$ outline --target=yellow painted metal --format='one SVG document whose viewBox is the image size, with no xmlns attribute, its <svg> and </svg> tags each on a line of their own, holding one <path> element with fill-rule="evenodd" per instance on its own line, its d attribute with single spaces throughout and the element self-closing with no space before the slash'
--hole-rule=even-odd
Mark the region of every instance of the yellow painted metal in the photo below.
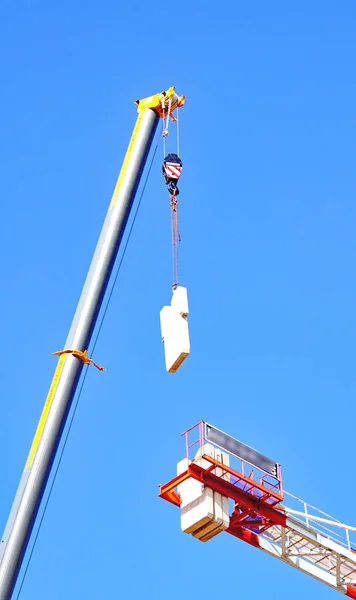
<svg viewBox="0 0 356 600">
<path fill-rule="evenodd" d="M 169 110 L 171 115 L 171 112 L 180 107 L 184 105 L 185 100 L 185 96 L 178 96 L 175 92 L 175 87 L 168 88 L 168 90 L 140 100 L 137 100 L 136 103 L 138 107 L 138 112 L 142 112 L 143 110 L 150 109 L 154 110 L 161 118 L 167 116 Z"/>
<path fill-rule="evenodd" d="M 109 208 L 112 208 L 116 203 L 117 199 L 123 179 L 126 173 L 128 165 L 129 165 L 132 153 L 137 136 L 142 122 L 143 115 L 143 111 L 140 111 L 138 116 L 132 136 L 127 150 L 121 170 L 115 187 Z"/>
<path fill-rule="evenodd" d="M 59 360 L 57 366 L 45 403 L 38 425 L 31 447 L 27 460 L 25 467 L 25 472 L 32 465 L 43 431 L 47 418 L 52 402 L 54 395 L 56 391 L 63 368 L 67 355 L 62 355 Z"/>
<path fill-rule="evenodd" d="M 167 117 L 169 112 L 169 116 L 173 117 L 173 111 L 178 108 L 184 105 L 185 100 L 185 96 L 178 96 L 175 92 L 175 87 L 171 87 L 166 91 L 153 95 L 135 102 L 138 107 L 138 117 L 134 129 L 125 157 L 112 197 L 109 208 L 113 208 L 116 204 L 119 192 L 129 164 L 135 144 L 136 139 L 140 129 L 142 122 L 144 111 L 149 109 L 154 111 L 158 114 L 160 118 Z"/>
</svg>

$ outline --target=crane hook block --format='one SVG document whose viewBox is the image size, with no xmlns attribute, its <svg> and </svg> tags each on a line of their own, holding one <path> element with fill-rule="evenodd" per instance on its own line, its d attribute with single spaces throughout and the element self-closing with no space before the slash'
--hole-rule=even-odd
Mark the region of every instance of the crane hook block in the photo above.
<svg viewBox="0 0 356 600">
<path fill-rule="evenodd" d="M 177 184 L 179 178 L 183 167 L 183 163 L 177 154 L 171 153 L 164 158 L 162 168 L 162 172 L 169 192 L 171 196 L 176 196 L 179 194 L 179 190 Z"/>
<path fill-rule="evenodd" d="M 176 373 L 179 368 L 190 353 L 190 344 L 188 324 L 188 307 L 187 288 L 178 285 L 174 290 L 170 306 L 164 306 L 160 313 L 161 334 L 164 345 L 165 360 L 167 372 Z"/>
</svg>

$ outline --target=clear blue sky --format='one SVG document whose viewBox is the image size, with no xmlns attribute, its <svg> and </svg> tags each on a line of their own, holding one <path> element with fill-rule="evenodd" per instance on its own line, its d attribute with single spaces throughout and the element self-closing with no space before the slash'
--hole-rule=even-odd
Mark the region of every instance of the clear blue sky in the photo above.
<svg viewBox="0 0 356 600">
<path fill-rule="evenodd" d="M 2 0 L 0 11 L 1 138 L 0 145 L 3 226 L 0 241 L 2 340 L 0 351 L 2 400 L 0 426 L 1 528 L 5 522 L 56 364 L 52 352 L 62 348 L 136 117 L 134 100 L 174 85 L 188 98 L 181 115 L 181 153 L 185 168 L 181 181 L 181 280 L 189 289 L 192 354 L 176 377 L 165 373 L 158 312 L 170 299 L 171 274 L 168 196 L 160 172 L 162 153 L 157 156 L 94 358 L 108 369 L 104 374 L 90 370 L 21 596 L 22 600 L 182 598 L 221 597 L 279 599 L 304 597 L 335 598 L 336 592 L 225 534 L 204 545 L 180 532 L 179 510 L 157 498 L 158 485 L 172 477 L 184 452 L 179 433 L 204 418 L 282 463 L 286 489 L 349 523 L 356 525 L 354 461 L 356 300 L 355 269 L 356 180 L 354 167 L 356 146 L 355 9 L 354 1 L 192 3 L 63 1 L 57 3 Z"/>
</svg>

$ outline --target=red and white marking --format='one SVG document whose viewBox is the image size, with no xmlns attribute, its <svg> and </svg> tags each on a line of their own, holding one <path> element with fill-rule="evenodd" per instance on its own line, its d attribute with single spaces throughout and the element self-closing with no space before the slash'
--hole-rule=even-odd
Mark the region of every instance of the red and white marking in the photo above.
<svg viewBox="0 0 356 600">
<path fill-rule="evenodd" d="M 182 169 L 183 168 L 178 166 L 174 163 L 166 163 L 164 166 L 167 177 L 178 179 L 180 176 Z"/>
<path fill-rule="evenodd" d="M 310 528 L 291 518 L 286 517 L 285 525 L 275 525 L 260 535 L 245 529 L 236 532 L 228 531 L 237 537 L 255 547 L 315 578 L 349 597 L 356 599 L 356 555 L 351 550 Z"/>
</svg>

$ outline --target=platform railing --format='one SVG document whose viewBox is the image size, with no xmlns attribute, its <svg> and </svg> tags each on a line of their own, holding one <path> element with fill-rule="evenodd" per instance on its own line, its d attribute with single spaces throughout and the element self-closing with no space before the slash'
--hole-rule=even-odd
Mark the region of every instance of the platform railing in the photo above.
<svg viewBox="0 0 356 600">
<path fill-rule="evenodd" d="M 186 458 L 188 462 L 197 463 L 203 458 L 212 464 L 208 471 L 214 474 L 219 473 L 218 477 L 225 478 L 229 473 L 229 481 L 238 488 L 272 505 L 278 504 L 283 498 L 282 483 L 280 466 L 278 472 L 278 478 L 253 465 L 246 460 L 242 459 L 226 450 L 222 449 L 229 457 L 229 469 L 220 463 L 214 467 L 214 460 L 204 452 L 207 444 L 215 447 L 219 447 L 204 436 L 205 428 L 205 423 L 201 421 L 186 431 L 181 435 L 185 437 Z"/>
<path fill-rule="evenodd" d="M 284 494 L 284 502 L 289 505 L 284 507 L 286 512 L 290 517 L 316 532 L 343 546 L 351 551 L 356 552 L 356 527 L 347 525 L 325 512 L 308 503 L 294 495 L 285 491 Z"/>
</svg>

